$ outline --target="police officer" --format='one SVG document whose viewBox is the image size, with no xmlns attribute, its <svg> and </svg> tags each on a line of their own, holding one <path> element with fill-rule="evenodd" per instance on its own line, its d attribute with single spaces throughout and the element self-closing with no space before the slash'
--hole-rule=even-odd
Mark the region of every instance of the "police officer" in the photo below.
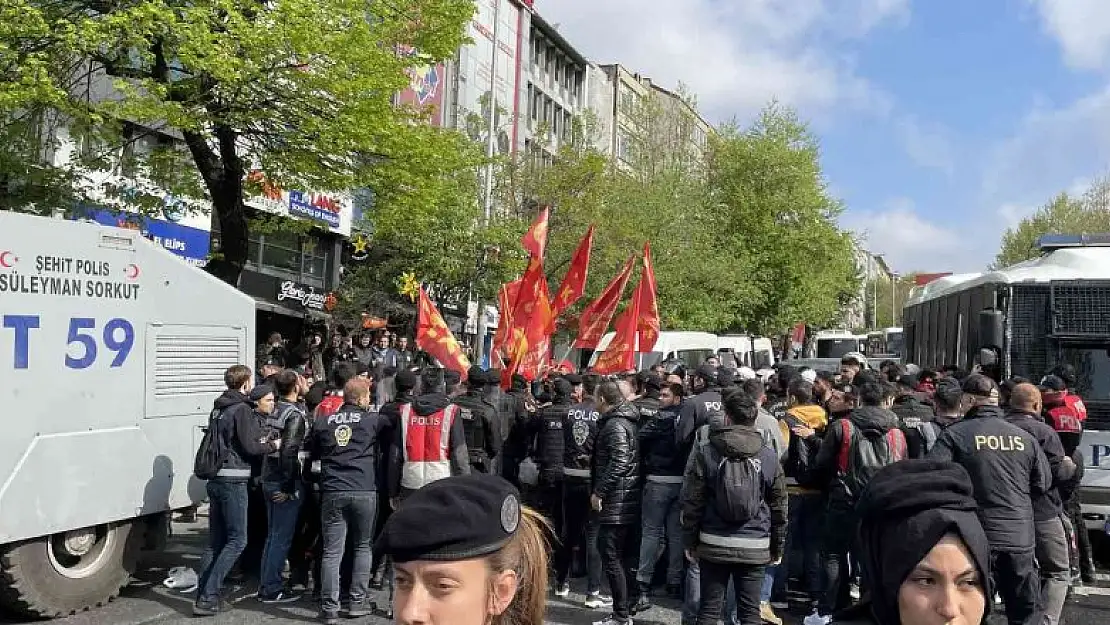
<svg viewBox="0 0 1110 625">
<path fill-rule="evenodd" d="M 472 471 L 490 473 L 492 458 L 497 454 L 497 448 L 494 423 L 497 418 L 497 408 L 486 401 L 484 396 L 487 379 L 485 371 L 475 365 L 469 369 L 465 393 L 454 397 L 453 403 L 459 407 L 459 417 L 461 418 Z"/>
<path fill-rule="evenodd" d="M 560 378 L 553 381 L 553 398 L 551 404 L 541 409 L 532 420 L 535 442 L 534 460 L 539 470 L 539 478 L 536 491 L 536 508 L 548 518 L 557 532 L 561 529 L 561 507 L 564 455 L 564 422 L 571 408 L 571 394 L 574 388 L 567 380 Z"/>
<path fill-rule="evenodd" d="M 692 396 L 683 405 L 678 424 L 676 434 L 684 456 L 688 457 L 690 451 L 693 447 L 695 433 L 703 426 L 709 424 L 719 425 L 726 421 L 721 407 L 722 399 L 718 378 L 718 368 L 709 364 L 702 364 L 695 370 L 691 383 Z"/>
<path fill-rule="evenodd" d="M 601 563 L 597 543 L 598 526 L 596 514 L 592 514 L 590 506 L 591 482 L 591 465 L 600 414 L 593 399 L 600 377 L 592 374 L 583 377 L 583 400 L 571 406 L 564 418 L 563 514 L 564 518 L 563 535 L 555 552 L 556 595 L 563 598 L 569 595 L 569 576 L 576 547 L 586 549 L 587 595 L 585 605 L 592 609 L 608 607 L 612 600 L 601 595 Z"/>
<path fill-rule="evenodd" d="M 380 436 L 390 425 L 387 419 L 368 410 L 372 402 L 370 385 L 366 380 L 355 378 L 347 382 L 343 390 L 344 404 L 336 413 L 315 421 L 308 439 L 310 461 L 320 463 L 321 514 L 323 551 L 321 569 L 321 619 L 326 623 L 337 623 L 340 609 L 340 566 L 348 540 L 353 549 L 350 595 L 351 604 L 345 610 L 351 619 L 371 614 L 366 602 L 371 569 L 371 550 L 378 505 L 375 459 Z"/>
<path fill-rule="evenodd" d="M 652 419 L 658 414 L 660 407 L 659 397 L 662 384 L 660 377 L 650 372 L 645 371 L 637 374 L 637 389 L 639 396 L 632 403 L 639 409 L 641 417 L 640 424 Z"/>
<path fill-rule="evenodd" d="M 546 536 L 541 515 L 520 505 L 520 493 L 504 479 L 492 475 L 474 474 L 440 480 L 416 491 L 390 518 L 377 542 L 376 551 L 394 561 L 396 588 L 393 603 L 395 622 L 407 625 L 425 624 L 484 625 L 490 623 L 513 625 L 537 625 L 544 622 L 548 567 Z M 443 580 L 450 580 L 450 586 L 445 592 Z"/>
<path fill-rule="evenodd" d="M 982 523 L 990 544 L 991 565 L 1010 625 L 1039 625 L 1043 617 L 1039 610 L 1040 583 L 1035 558 L 1035 536 L 1033 500 L 1042 496 L 1050 487 L 1051 472 L 1045 454 L 1032 436 L 1024 430 L 1006 421 L 1004 413 L 999 406 L 999 391 L 993 380 L 981 374 L 967 376 L 962 385 L 965 401 L 971 407 L 963 419 L 943 431 L 927 458 L 934 460 L 951 460 L 963 465 L 971 477 Z"/>
<path fill-rule="evenodd" d="M 499 420 L 498 427 L 501 461 L 501 475 L 519 488 L 519 463 L 530 454 L 530 445 L 527 434 L 530 415 L 527 382 L 522 376 L 513 375 L 511 379 L 511 387 L 509 391 L 500 394 L 498 406 Z M 500 383 L 500 375 L 498 375 L 495 383 Z"/>
</svg>

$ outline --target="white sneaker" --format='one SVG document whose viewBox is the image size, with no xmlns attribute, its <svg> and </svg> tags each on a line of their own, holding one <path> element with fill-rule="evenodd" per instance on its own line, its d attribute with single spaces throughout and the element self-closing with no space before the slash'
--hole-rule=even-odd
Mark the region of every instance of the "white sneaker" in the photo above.
<svg viewBox="0 0 1110 625">
<path fill-rule="evenodd" d="M 593 593 L 588 595 L 584 603 L 585 607 L 592 609 L 604 609 L 611 608 L 613 604 L 613 599 L 609 596 L 603 595 L 599 593 Z"/>
<path fill-rule="evenodd" d="M 633 625 L 633 621 L 631 618 L 621 619 L 611 614 L 602 620 L 593 622 L 592 625 Z"/>
<path fill-rule="evenodd" d="M 1087 587 L 1080 583 L 1072 585 L 1071 590 L 1073 596 L 1082 597 L 1089 596 L 1089 591 Z"/>
<path fill-rule="evenodd" d="M 557 586 L 554 592 L 555 596 L 562 598 L 568 597 L 570 592 L 570 587 L 568 583 L 564 583 L 564 584 Z"/>
<path fill-rule="evenodd" d="M 803 620 L 803 625 L 829 625 L 832 620 L 831 616 L 826 616 L 820 615 L 818 611 L 815 610 Z"/>
</svg>

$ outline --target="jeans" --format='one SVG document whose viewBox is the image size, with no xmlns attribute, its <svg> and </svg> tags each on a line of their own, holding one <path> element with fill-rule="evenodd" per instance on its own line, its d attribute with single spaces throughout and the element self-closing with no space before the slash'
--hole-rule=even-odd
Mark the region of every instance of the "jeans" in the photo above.
<svg viewBox="0 0 1110 625">
<path fill-rule="evenodd" d="M 662 555 L 666 544 L 668 557 L 667 584 L 678 585 L 682 583 L 684 558 L 680 521 L 679 523 L 681 483 L 665 483 L 652 481 L 649 477 L 643 489 L 642 530 L 637 581 L 644 586 L 650 585 L 657 562 Z"/>
<path fill-rule="evenodd" d="M 555 554 L 556 581 L 560 585 L 567 583 L 572 568 L 575 547 L 585 551 L 587 574 L 587 591 L 590 595 L 601 591 L 602 568 L 598 542 L 599 527 L 596 515 L 591 511 L 589 499 L 590 495 L 589 483 L 580 480 L 568 479 L 563 482 L 563 533 Z"/>
<path fill-rule="evenodd" d="M 1046 521 L 1036 521 L 1036 559 L 1040 569 L 1041 587 L 1041 605 L 1044 611 L 1046 625 L 1057 625 L 1060 620 L 1070 584 L 1070 561 L 1067 537 L 1061 517 L 1057 517 Z"/>
<path fill-rule="evenodd" d="M 198 580 L 197 604 L 213 608 L 218 605 L 220 592 L 224 582 L 247 544 L 247 522 L 248 488 L 246 481 L 229 481 L 214 479 L 207 482 L 206 489 L 209 500 L 209 545 L 202 559 L 201 574 Z"/>
<path fill-rule="evenodd" d="M 767 603 L 771 602 L 775 581 L 778 575 L 779 570 L 787 568 L 781 565 L 767 565 L 765 571 L 764 578 L 761 586 L 760 595 L 760 603 Z"/>
<path fill-rule="evenodd" d="M 629 617 L 630 597 L 630 588 L 634 588 L 636 582 L 634 569 L 628 565 L 628 556 L 635 552 L 634 543 L 629 539 L 635 534 L 631 525 L 606 525 L 600 527 L 598 541 L 602 564 L 613 596 L 613 613 L 617 618 L 625 619 Z"/>
<path fill-rule="evenodd" d="M 702 595 L 701 584 L 700 568 L 697 562 L 687 564 L 685 594 L 682 610 L 682 625 L 693 625 L 698 615 Z M 725 625 L 737 625 L 737 609 L 735 591 L 733 585 L 727 585 L 726 589 L 723 619 Z"/>
<path fill-rule="evenodd" d="M 282 573 L 297 527 L 300 509 L 304 499 L 303 489 L 298 486 L 295 498 L 278 503 L 272 499 L 275 494 L 282 492 L 280 484 L 263 482 L 262 487 L 267 507 L 268 531 L 262 555 L 260 596 L 267 597 L 275 595 L 283 589 Z"/>
<path fill-rule="evenodd" d="M 322 561 L 321 608 L 324 613 L 335 613 L 339 611 L 340 585 L 340 567 L 349 537 L 353 549 L 350 596 L 352 609 L 359 609 L 365 606 L 372 562 L 372 541 L 377 512 L 377 493 L 324 492 L 321 501 L 321 516 L 323 547 Z"/>
<path fill-rule="evenodd" d="M 822 590 L 822 566 L 821 559 L 822 537 L 822 523 L 825 515 L 823 496 L 819 494 L 793 494 L 789 496 L 789 520 L 783 562 L 775 569 L 773 586 L 770 596 L 776 598 L 785 597 L 787 581 L 796 570 L 803 583 L 803 587 L 812 602 L 819 601 Z"/>
<path fill-rule="evenodd" d="M 1043 616 L 1038 608 L 1040 597 L 1040 581 L 1036 566 L 1034 552 L 1007 552 L 991 551 L 991 568 L 997 589 L 1003 601 L 1008 625 L 1041 625 Z"/>
<path fill-rule="evenodd" d="M 535 491 L 535 508 L 549 520 L 556 535 L 561 535 L 563 522 L 562 503 L 563 492 L 561 480 L 553 480 L 541 476 Z"/>
<path fill-rule="evenodd" d="M 697 625 L 715 625 L 721 617 L 722 607 L 730 577 L 735 592 L 737 607 L 737 622 L 741 625 L 760 625 L 761 621 L 759 597 L 765 576 L 765 566 L 701 561 L 699 565 L 700 570 L 701 600 L 696 621 Z"/>
<path fill-rule="evenodd" d="M 825 585 L 819 601 L 819 613 L 823 615 L 831 615 L 849 607 L 851 603 L 850 587 L 851 581 L 851 569 L 849 563 L 849 554 L 854 542 L 854 532 L 858 522 L 854 515 L 841 510 L 830 509 L 826 515 L 821 556 L 824 561 L 825 573 Z"/>
</svg>

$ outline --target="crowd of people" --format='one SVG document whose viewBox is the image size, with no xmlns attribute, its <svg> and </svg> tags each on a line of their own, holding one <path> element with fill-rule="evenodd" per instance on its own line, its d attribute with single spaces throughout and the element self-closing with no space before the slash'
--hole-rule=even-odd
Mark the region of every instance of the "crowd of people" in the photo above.
<svg viewBox="0 0 1110 625">
<path fill-rule="evenodd" d="M 1068 592 L 1080 593 L 1095 573 L 1076 495 L 1084 464 L 1078 446 L 1086 414 L 1081 400 L 1067 390 L 1076 383 L 1074 369 L 1058 367 L 1036 383 L 1018 378 L 1002 381 L 950 367 L 934 372 L 888 362 L 871 369 L 862 354 L 847 354 L 836 373 L 782 365 L 770 372 L 722 367 L 715 357 L 690 370 L 680 362 L 662 362 L 643 372 L 607 377 L 554 372 L 533 383 L 515 375 L 503 391 L 500 371 L 471 368 L 466 375 L 401 358 L 389 335 L 351 340 L 365 352 L 332 351 L 328 380 L 311 381 L 303 364 L 278 363 L 280 337 L 272 337 L 257 376 L 245 365 L 230 368 L 212 417 L 228 454 L 217 477 L 208 481 L 210 537 L 194 609 L 199 616 L 219 613 L 221 588 L 235 567 L 259 580 L 258 599 L 265 603 L 290 603 L 311 592 L 325 624 L 378 611 L 404 623 L 426 623 L 441 597 L 413 594 L 423 563 L 480 559 L 503 585 L 478 585 L 495 595 L 471 621 L 452 611 L 451 623 L 542 623 L 544 593 L 570 601 L 572 575 L 584 572 L 583 607 L 605 614 L 595 625 L 626 625 L 666 596 L 682 606 L 683 624 L 783 622 L 776 611 L 792 610 L 808 625 L 842 622 L 979 624 L 998 592 L 1010 624 L 1058 623 Z M 391 602 L 379 608 L 367 600 L 370 586 L 389 587 Z"/>
</svg>

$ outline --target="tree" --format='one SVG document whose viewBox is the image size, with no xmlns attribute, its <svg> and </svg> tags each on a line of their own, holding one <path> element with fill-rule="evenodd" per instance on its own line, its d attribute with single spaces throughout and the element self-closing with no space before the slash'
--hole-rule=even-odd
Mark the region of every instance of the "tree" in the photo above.
<svg viewBox="0 0 1110 625">
<path fill-rule="evenodd" d="M 1039 256 L 1040 252 L 1036 247 L 1036 240 L 1045 234 L 1075 234 L 1105 232 L 1110 228 L 1110 178 L 1102 178 L 1094 184 L 1080 197 L 1075 197 L 1063 192 L 1044 204 L 1034 213 L 1006 231 L 1003 236 L 1000 249 L 991 268 L 997 269 Z"/>
<path fill-rule="evenodd" d="M 254 170 L 271 183 L 287 188 L 333 191 L 367 187 L 375 190 L 375 210 L 387 211 L 402 206 L 430 208 L 429 201 L 441 198 L 450 185 L 427 183 L 456 174 L 454 167 L 468 164 L 457 152 L 457 134 L 422 124 L 422 112 L 393 105 L 393 95 L 409 83 L 405 71 L 411 60 L 405 51 L 414 48 L 433 61 L 451 57 L 463 40 L 464 27 L 475 9 L 471 0 L 393 0 L 389 3 L 348 0 L 283 0 L 267 3 L 241 3 L 219 0 L 167 4 L 156 0 L 137 0 L 123 4 L 92 0 L 24 4 L 22 20 L 36 26 L 29 43 L 23 35 L 4 30 L 0 49 L 15 44 L 30 50 L 53 48 L 52 56 L 26 55 L 13 66 L 31 81 L 35 94 L 22 100 L 60 108 L 78 128 L 131 122 L 143 129 L 181 137 L 186 150 L 166 150 L 161 161 L 187 161 L 220 223 L 221 251 L 207 267 L 221 279 L 235 284 L 246 262 L 249 221 L 243 198 L 254 191 L 247 177 Z M 39 66 L 57 58 L 90 60 L 92 81 L 113 77 L 111 92 L 82 100 L 68 90 L 74 75 Z M 182 170 L 163 166 L 162 173 Z"/>
<path fill-rule="evenodd" d="M 900 326 L 902 319 L 902 310 L 909 297 L 911 289 L 915 286 L 914 275 L 898 275 L 894 277 L 892 289 L 892 281 L 884 278 L 874 279 L 868 282 L 865 290 L 867 297 L 865 304 L 868 312 L 868 319 L 876 319 L 875 329 Z"/>
<path fill-rule="evenodd" d="M 832 323 L 840 314 L 843 302 L 857 291 L 858 279 L 850 234 L 839 229 L 836 220 L 842 209 L 840 202 L 830 195 L 821 170 L 817 141 L 793 111 L 774 102 L 764 109 L 756 121 L 745 130 L 732 125 L 723 129 L 713 146 L 710 170 L 714 199 L 727 219 L 722 231 L 723 247 L 744 261 L 745 298 L 725 300 L 732 307 L 736 327 L 767 333 L 780 331 L 800 321 L 820 326 Z"/>
</svg>

